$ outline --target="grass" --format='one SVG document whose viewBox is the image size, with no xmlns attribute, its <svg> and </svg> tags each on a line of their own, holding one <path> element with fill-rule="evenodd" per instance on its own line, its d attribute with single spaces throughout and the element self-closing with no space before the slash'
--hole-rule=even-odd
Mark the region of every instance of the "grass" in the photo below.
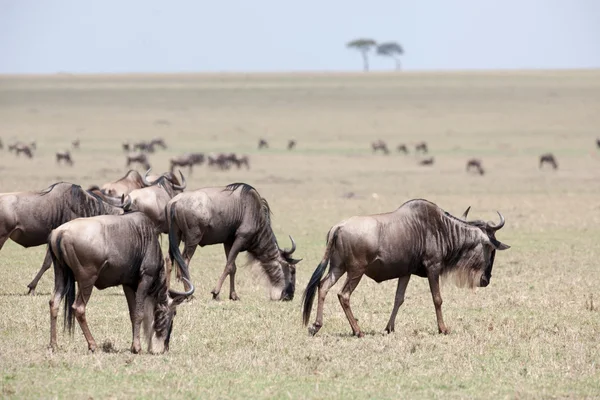
<svg viewBox="0 0 600 400">
<path fill-rule="evenodd" d="M 186 176 L 189 188 L 243 181 L 254 185 L 271 204 L 274 229 L 283 247 L 291 233 L 298 243 L 298 290 L 291 303 L 271 302 L 257 275 L 250 267 L 241 268 L 236 277 L 240 302 L 212 301 L 210 292 L 224 266 L 224 253 L 220 246 L 198 249 L 190 267 L 197 288 L 194 300 L 179 307 L 169 354 L 158 356 L 130 354 L 131 332 L 125 299 L 120 289 L 94 290 L 88 308 L 88 324 L 101 349 L 91 355 L 78 327 L 73 338 L 59 331 L 59 352 L 49 353 L 49 302 L 54 273 L 44 275 L 35 297 L 25 296 L 27 285 L 41 264 L 45 248 L 24 249 L 9 240 L 0 255 L 0 397 L 11 398 L 432 398 L 600 398 L 600 272 L 598 184 L 600 159 L 594 144 L 600 124 L 600 71 L 539 71 L 500 73 L 307 74 L 0 77 L 0 136 L 6 145 L 14 140 L 37 140 L 38 150 L 33 161 L 3 151 L 0 166 L 0 191 L 39 190 L 60 179 L 87 186 L 113 180 L 126 172 L 120 145 L 123 141 L 164 136 L 170 149 L 149 156 L 154 171 L 166 170 L 169 157 L 187 151 L 232 151 L 250 154 L 251 170 L 216 172 L 203 167 Z M 447 285 L 442 288 L 444 316 L 452 334 L 438 336 L 433 305 L 426 280 L 412 277 L 392 335 L 382 334 L 392 308 L 396 281 L 377 284 L 365 277 L 350 299 L 366 338 L 354 338 L 336 296 L 342 282 L 332 289 L 326 301 L 323 329 L 311 338 L 301 323 L 300 300 L 302 291 L 323 254 L 325 235 L 330 226 L 351 215 L 386 212 L 415 197 L 425 197 L 457 216 L 471 204 L 471 216 L 493 221 L 499 209 L 508 221 L 497 238 L 513 247 L 497 256 L 490 287 L 470 291 Z M 371 155 L 370 141 L 381 138 L 393 146 L 426 140 L 436 161 L 433 167 L 418 167 L 415 155 Z M 66 148 L 79 136 L 82 150 L 72 151 L 75 167 L 55 166 L 54 152 Z M 550 151 L 558 157 L 559 171 L 537 169 L 537 155 Z M 466 158 L 480 157 L 488 173 L 482 177 L 464 173 Z M 270 141 L 269 151 L 255 150 L 260 136 Z M 288 153 L 284 148 L 291 137 L 298 141 L 298 149 Z M 356 192 L 356 199 L 342 198 L 346 192 Z"/>
</svg>

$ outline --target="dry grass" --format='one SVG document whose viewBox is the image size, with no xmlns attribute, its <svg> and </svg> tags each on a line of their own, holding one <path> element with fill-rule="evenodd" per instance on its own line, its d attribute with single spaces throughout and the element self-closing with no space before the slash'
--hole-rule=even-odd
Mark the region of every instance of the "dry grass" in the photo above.
<svg viewBox="0 0 600 400">
<path fill-rule="evenodd" d="M 272 302 L 248 266 L 237 273 L 240 302 L 212 301 L 210 292 L 225 264 L 222 247 L 198 249 L 191 268 L 197 288 L 195 300 L 179 307 L 169 355 L 157 356 L 129 354 L 130 326 L 125 300 L 119 288 L 93 292 L 88 309 L 88 322 L 102 350 L 90 355 L 79 328 L 73 338 L 59 334 L 59 352 L 49 353 L 49 299 L 53 284 L 53 272 L 46 273 L 34 298 L 23 294 L 42 261 L 44 248 L 26 250 L 8 241 L 0 255 L 0 397 L 29 398 L 126 398 L 130 397 L 259 398 L 490 398 L 600 398 L 599 230 L 599 155 L 594 143 L 600 124 L 600 71 L 576 72 L 539 72 L 428 74 L 137 76 L 95 77 L 75 76 L 0 78 L 0 136 L 6 146 L 12 139 L 37 140 L 38 148 L 34 160 L 20 159 L 3 149 L 0 164 L 0 192 L 41 189 L 60 179 L 87 185 L 113 180 L 125 172 L 121 141 L 164 136 L 170 148 L 150 157 L 154 170 L 166 170 L 168 157 L 187 151 L 232 151 L 250 154 L 252 170 L 217 172 L 201 167 L 188 180 L 190 188 L 241 181 L 253 184 L 272 206 L 274 228 L 283 246 L 289 233 L 296 238 L 300 258 L 297 297 L 290 303 Z M 495 210 L 500 210 L 508 221 L 497 237 L 513 247 L 498 254 L 490 287 L 467 291 L 447 285 L 443 288 L 445 318 L 452 331 L 449 336 L 438 336 L 433 305 L 425 279 L 412 278 L 392 336 L 382 334 L 393 304 L 395 281 L 377 284 L 365 278 L 352 296 L 352 307 L 367 337 L 355 339 L 335 295 L 341 284 L 332 289 L 326 303 L 323 329 L 313 339 L 301 324 L 300 295 L 323 253 L 326 230 L 350 215 L 387 211 L 414 197 L 425 197 L 457 216 L 470 204 L 472 217 L 495 220 Z M 391 146 L 427 140 L 436 163 L 431 167 L 417 167 L 415 155 L 371 155 L 370 141 L 381 138 Z M 55 166 L 54 152 L 68 147 L 74 138 L 81 137 L 81 151 L 72 151 L 75 167 Z M 561 169 L 557 171 L 537 169 L 537 155 L 549 151 L 556 155 Z M 480 157 L 488 173 L 484 177 L 465 174 L 465 162 L 470 157 Z M 270 140 L 271 150 L 257 152 L 256 146 L 259 136 Z M 284 149 L 290 137 L 298 140 L 298 148 L 290 153 Z M 356 199 L 343 199 L 346 192 L 356 192 Z"/>
</svg>

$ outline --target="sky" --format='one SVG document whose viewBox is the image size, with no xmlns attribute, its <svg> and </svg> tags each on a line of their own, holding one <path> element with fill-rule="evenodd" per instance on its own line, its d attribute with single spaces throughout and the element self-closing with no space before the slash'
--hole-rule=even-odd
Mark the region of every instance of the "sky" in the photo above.
<svg viewBox="0 0 600 400">
<path fill-rule="evenodd" d="M 600 0 L 301 0 L 88 0 L 0 0 L 0 73 L 58 73 L 203 72 L 349 71 L 362 69 L 362 59 L 357 51 L 346 48 L 346 43 L 357 38 L 371 38 L 379 42 L 396 41 L 403 46 L 402 67 L 407 70 L 554 69 L 600 67 Z M 394 67 L 393 60 L 373 54 L 370 58 L 372 70 L 388 70 Z"/>
</svg>

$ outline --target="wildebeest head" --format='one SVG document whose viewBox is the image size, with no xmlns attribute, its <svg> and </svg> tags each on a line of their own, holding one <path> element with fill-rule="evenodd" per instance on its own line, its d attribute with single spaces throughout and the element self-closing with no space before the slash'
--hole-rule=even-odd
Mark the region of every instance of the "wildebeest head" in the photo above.
<svg viewBox="0 0 600 400">
<path fill-rule="evenodd" d="M 293 299 L 295 291 L 296 275 L 296 264 L 302 260 L 292 258 L 292 255 L 296 249 L 296 244 L 291 235 L 289 236 L 292 246 L 290 249 L 279 249 L 279 254 L 280 262 L 286 283 L 281 294 L 280 300 L 289 301 Z"/>
<path fill-rule="evenodd" d="M 179 171 L 181 178 L 181 184 L 177 177 L 173 173 L 169 172 L 165 173 L 157 178 L 151 181 L 148 180 L 148 176 L 151 170 L 152 169 L 148 169 L 144 176 L 142 177 L 142 181 L 147 188 L 154 185 L 159 185 L 163 187 L 168 192 L 174 192 L 170 194 L 172 198 L 175 194 L 181 193 L 187 186 L 186 180 L 181 171 Z M 169 185 L 173 189 L 169 191 Z M 165 183 L 167 180 L 168 184 Z"/>
</svg>

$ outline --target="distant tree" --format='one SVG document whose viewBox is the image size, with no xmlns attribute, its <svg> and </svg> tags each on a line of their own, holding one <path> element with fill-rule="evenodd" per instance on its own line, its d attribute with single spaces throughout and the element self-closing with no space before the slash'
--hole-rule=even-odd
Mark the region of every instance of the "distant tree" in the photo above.
<svg viewBox="0 0 600 400">
<path fill-rule="evenodd" d="M 368 55 L 369 51 L 377 45 L 376 41 L 372 39 L 364 38 L 359 38 L 361 39 L 356 39 L 346 44 L 347 48 L 355 49 L 361 52 L 363 59 L 364 71 L 369 71 L 369 64 Z"/>
<path fill-rule="evenodd" d="M 377 54 L 383 56 L 390 57 L 394 59 L 396 64 L 396 69 L 399 70 L 401 69 L 400 56 L 404 54 L 404 51 L 401 45 L 396 42 L 385 42 L 387 43 L 382 43 L 377 46 Z"/>
</svg>

